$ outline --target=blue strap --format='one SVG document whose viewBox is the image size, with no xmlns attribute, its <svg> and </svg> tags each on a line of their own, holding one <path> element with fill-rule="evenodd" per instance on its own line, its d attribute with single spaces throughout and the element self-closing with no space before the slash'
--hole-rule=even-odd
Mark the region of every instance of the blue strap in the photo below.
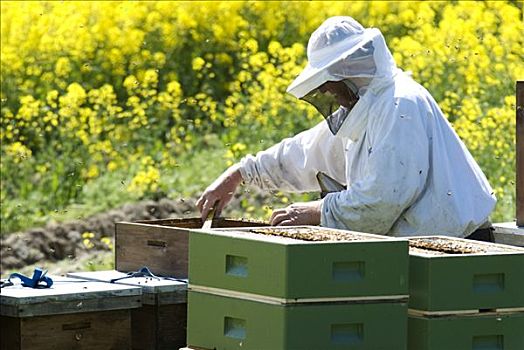
<svg viewBox="0 0 524 350">
<path fill-rule="evenodd" d="M 43 270 L 40 268 L 35 268 L 32 279 L 26 276 L 19 273 L 14 273 L 10 275 L 5 286 L 12 285 L 11 278 L 18 278 L 22 281 L 22 286 L 26 287 L 35 288 L 49 288 L 53 285 L 53 281 L 50 277 L 46 276 L 47 270 Z"/>
</svg>

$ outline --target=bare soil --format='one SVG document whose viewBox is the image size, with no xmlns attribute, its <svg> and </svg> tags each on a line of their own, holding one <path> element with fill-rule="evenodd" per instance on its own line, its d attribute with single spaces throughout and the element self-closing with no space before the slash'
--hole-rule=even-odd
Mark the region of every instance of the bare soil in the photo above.
<svg viewBox="0 0 524 350">
<path fill-rule="evenodd" d="M 128 205 L 103 213 L 97 214 L 84 220 L 75 220 L 63 223 L 52 222 L 41 228 L 35 228 L 22 232 L 11 233 L 1 238 L 1 258 L 0 273 L 4 274 L 7 271 L 20 269 L 37 264 L 42 265 L 61 262 L 66 265 L 78 260 L 86 259 L 90 256 L 105 254 L 111 251 L 111 246 L 101 241 L 101 237 L 108 237 L 113 244 L 115 222 L 160 219 L 173 217 L 198 216 L 192 200 L 178 201 L 167 199 L 162 199 L 158 201 L 145 201 Z M 89 240 L 90 244 L 85 246 L 83 236 L 86 232 L 94 234 Z"/>
</svg>

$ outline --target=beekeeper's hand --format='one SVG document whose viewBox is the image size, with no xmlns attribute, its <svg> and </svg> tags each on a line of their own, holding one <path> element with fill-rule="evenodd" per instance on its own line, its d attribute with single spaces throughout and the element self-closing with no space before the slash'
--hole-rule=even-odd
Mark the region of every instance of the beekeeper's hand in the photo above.
<svg viewBox="0 0 524 350">
<path fill-rule="evenodd" d="M 196 205 L 201 213 L 202 222 L 206 220 L 210 212 L 214 207 L 215 211 L 215 216 L 218 217 L 223 209 L 232 198 L 237 187 L 243 181 L 238 165 L 236 164 L 229 168 L 223 173 L 210 185 L 206 189 L 197 201 Z"/>
<path fill-rule="evenodd" d="M 308 202 L 296 203 L 284 208 L 274 210 L 270 219 L 270 225 L 275 226 L 307 225 L 320 225 L 321 213 L 320 206 L 321 200 Z"/>
</svg>

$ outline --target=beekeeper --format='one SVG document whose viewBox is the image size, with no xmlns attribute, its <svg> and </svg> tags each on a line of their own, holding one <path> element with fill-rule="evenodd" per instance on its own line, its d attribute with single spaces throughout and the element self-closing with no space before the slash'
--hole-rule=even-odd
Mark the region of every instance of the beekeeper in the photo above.
<svg viewBox="0 0 524 350">
<path fill-rule="evenodd" d="M 351 17 L 338 16 L 327 19 L 310 37 L 307 48 L 308 65 L 288 88 L 287 92 L 314 105 L 326 120 L 312 128 L 256 154 L 247 156 L 227 170 L 206 189 L 196 203 L 204 220 L 213 207 L 218 214 L 230 200 L 240 183 L 253 184 L 261 188 L 295 192 L 320 191 L 317 174 L 325 174 L 348 188 L 328 194 L 321 200 L 294 204 L 274 211 L 270 220 L 272 225 L 314 225 L 395 236 L 439 234 L 460 237 L 476 238 L 490 232 L 483 229 L 489 224 L 489 216 L 497 201 L 485 176 L 453 129 L 428 91 L 397 67 L 380 31 L 375 28 L 365 28 Z"/>
</svg>

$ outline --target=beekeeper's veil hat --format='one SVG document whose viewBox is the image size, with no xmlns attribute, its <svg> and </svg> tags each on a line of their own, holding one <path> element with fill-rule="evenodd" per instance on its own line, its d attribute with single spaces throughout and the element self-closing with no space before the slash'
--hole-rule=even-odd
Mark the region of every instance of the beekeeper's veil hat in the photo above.
<svg viewBox="0 0 524 350">
<path fill-rule="evenodd" d="M 392 57 L 379 30 L 375 28 L 365 28 L 353 18 L 345 16 L 337 16 L 326 19 L 312 34 L 308 42 L 307 51 L 308 64 L 296 79 L 290 85 L 286 91 L 300 99 L 327 81 L 339 81 L 353 77 L 367 78 L 386 77 L 391 77 L 393 71 L 396 67 Z"/>
</svg>

